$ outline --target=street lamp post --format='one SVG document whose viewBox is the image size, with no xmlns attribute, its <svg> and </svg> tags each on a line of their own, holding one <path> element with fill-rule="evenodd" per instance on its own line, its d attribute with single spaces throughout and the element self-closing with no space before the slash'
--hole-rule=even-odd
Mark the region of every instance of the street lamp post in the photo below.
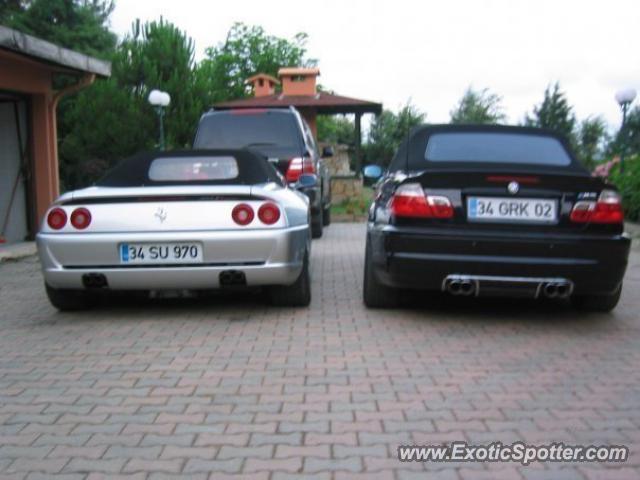
<svg viewBox="0 0 640 480">
<path fill-rule="evenodd" d="M 621 140 L 622 142 L 620 156 L 620 171 L 624 172 L 624 157 L 626 150 L 626 144 L 627 144 L 625 136 L 626 135 L 625 128 L 627 114 L 629 107 L 636 97 L 636 91 L 633 89 L 626 89 L 616 92 L 615 98 L 622 110 L 622 122 L 620 130 L 621 132 Z"/>
<path fill-rule="evenodd" d="M 170 96 L 168 93 L 158 90 L 152 90 L 149 95 L 148 100 L 151 105 L 155 107 L 157 113 L 159 118 L 159 146 L 161 150 L 165 150 L 164 126 L 163 125 L 164 110 L 170 103 Z"/>
</svg>

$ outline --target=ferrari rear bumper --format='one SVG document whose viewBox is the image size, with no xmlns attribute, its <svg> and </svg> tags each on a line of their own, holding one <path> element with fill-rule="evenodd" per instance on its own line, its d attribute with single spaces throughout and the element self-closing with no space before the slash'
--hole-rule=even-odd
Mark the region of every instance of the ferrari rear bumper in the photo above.
<svg viewBox="0 0 640 480">
<path fill-rule="evenodd" d="M 105 288 L 116 290 L 194 289 L 215 289 L 220 287 L 220 273 L 224 276 L 229 272 L 239 272 L 245 276 L 247 286 L 282 285 L 292 284 L 299 276 L 303 266 L 304 256 L 309 247 L 309 230 L 307 225 L 282 229 L 200 232 L 124 233 L 92 234 L 38 234 L 37 243 L 45 281 L 49 286 L 59 289 L 81 289 L 87 286 L 86 278 L 106 278 Z M 203 262 L 191 265 L 122 265 L 119 256 L 119 244 L 141 242 L 197 242 L 203 245 Z"/>
</svg>

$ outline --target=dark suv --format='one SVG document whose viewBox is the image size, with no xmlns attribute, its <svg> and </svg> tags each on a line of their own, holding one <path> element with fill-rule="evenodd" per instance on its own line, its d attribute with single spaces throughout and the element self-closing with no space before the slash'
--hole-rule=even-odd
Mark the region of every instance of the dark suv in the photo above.
<svg viewBox="0 0 640 480">
<path fill-rule="evenodd" d="M 206 113 L 201 117 L 193 148 L 221 149 L 236 148 L 249 148 L 266 156 L 282 175 L 290 186 L 297 187 L 298 178 L 303 174 L 316 174 L 318 179 L 314 186 L 299 189 L 309 197 L 311 209 L 311 226 L 313 239 L 322 236 L 323 226 L 329 225 L 331 200 L 330 177 L 322 158 L 332 156 L 333 152 L 328 148 L 320 155 L 315 141 L 309 127 L 297 110 L 290 109 L 243 109 L 212 111 Z"/>
</svg>

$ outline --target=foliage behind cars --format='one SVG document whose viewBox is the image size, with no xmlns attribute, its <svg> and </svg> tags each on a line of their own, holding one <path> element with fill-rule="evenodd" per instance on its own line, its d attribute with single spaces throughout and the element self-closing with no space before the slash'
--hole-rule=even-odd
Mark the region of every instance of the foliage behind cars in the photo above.
<svg viewBox="0 0 640 480">
<path fill-rule="evenodd" d="M 620 172 L 620 166 L 619 161 L 611 160 L 611 166 L 608 177 L 609 181 L 616 185 L 623 197 L 623 205 L 625 212 L 625 219 L 633 221 L 640 221 L 640 154 L 624 159 L 624 171 Z"/>
</svg>

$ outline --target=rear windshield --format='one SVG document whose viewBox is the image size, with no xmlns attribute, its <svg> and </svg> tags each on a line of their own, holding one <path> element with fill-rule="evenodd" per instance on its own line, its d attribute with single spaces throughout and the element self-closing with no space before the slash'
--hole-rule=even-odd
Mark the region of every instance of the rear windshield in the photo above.
<svg viewBox="0 0 640 480">
<path fill-rule="evenodd" d="M 199 157 L 172 157 L 158 158 L 152 161 L 149 168 L 149 179 L 153 181 L 174 181 L 225 180 L 233 179 L 237 178 L 239 173 L 237 161 L 234 157 L 226 156 L 216 157 L 203 156 Z"/>
<path fill-rule="evenodd" d="M 274 182 L 282 185 L 282 178 L 263 156 L 248 150 L 191 150 L 189 151 L 154 152 L 144 152 L 124 160 L 107 173 L 96 185 L 112 187 L 126 187 L 176 185 L 253 185 Z"/>
<path fill-rule="evenodd" d="M 561 142 L 555 138 L 546 136 L 515 133 L 459 132 L 445 132 L 430 134 L 425 153 L 425 160 L 432 162 L 483 162 L 510 164 L 524 164 L 558 166 L 567 166 L 571 164 L 571 159 Z"/>
<path fill-rule="evenodd" d="M 207 116 L 201 121 L 195 142 L 194 147 L 199 148 L 217 148 L 221 149 L 232 148 L 268 147 L 273 146 L 292 149 L 299 148 L 300 142 L 294 116 L 283 112 L 246 113 L 242 111 Z"/>
</svg>

